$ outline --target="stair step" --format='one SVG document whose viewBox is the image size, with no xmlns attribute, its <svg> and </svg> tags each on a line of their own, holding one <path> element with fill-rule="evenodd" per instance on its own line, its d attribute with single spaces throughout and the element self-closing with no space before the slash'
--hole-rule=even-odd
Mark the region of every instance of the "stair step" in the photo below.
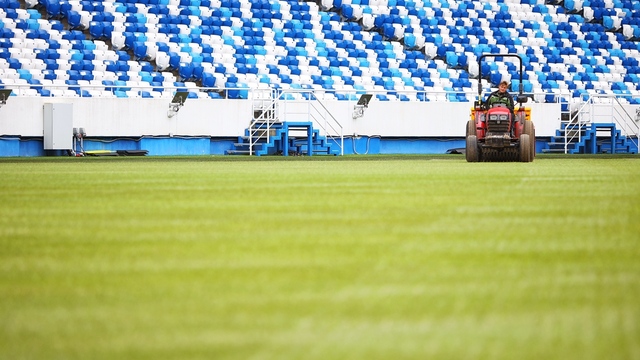
<svg viewBox="0 0 640 360">
<path fill-rule="evenodd" d="M 545 153 L 564 153 L 564 149 L 542 149 L 542 152 Z"/>
<path fill-rule="evenodd" d="M 627 153 L 631 152 L 630 148 L 629 146 L 626 146 L 622 147 L 616 147 L 615 150 L 616 153 Z M 610 153 L 611 150 L 610 147 L 605 145 L 605 146 L 600 149 L 600 152 L 603 153 Z"/>
<path fill-rule="evenodd" d="M 330 149 L 324 149 L 320 150 L 313 150 L 313 153 L 316 154 L 324 154 L 337 155 L 337 152 Z"/>
<path fill-rule="evenodd" d="M 307 141 L 305 140 L 294 140 L 292 143 L 293 146 L 305 146 L 307 145 Z M 326 146 L 327 144 L 323 141 L 312 141 L 312 146 Z"/>
<path fill-rule="evenodd" d="M 581 139 L 587 137 L 587 133 L 585 132 L 579 135 L 576 133 L 572 133 L 570 132 L 566 134 L 567 139 L 571 141 L 578 141 L 578 139 Z M 555 138 L 565 139 L 565 134 L 561 132 L 557 132 Z"/>
<path fill-rule="evenodd" d="M 234 147 L 238 150 L 247 150 L 250 148 L 250 144 L 248 143 L 234 143 Z M 264 148 L 264 145 L 267 143 L 254 143 L 252 147 L 253 147 L 253 150 L 260 150 Z"/>
<path fill-rule="evenodd" d="M 561 129 L 565 129 L 570 128 L 570 129 L 575 128 L 582 128 L 582 129 L 590 127 L 590 124 L 586 123 L 567 123 L 563 122 L 562 124 L 561 122 Z"/>
<path fill-rule="evenodd" d="M 278 125 L 282 126 L 282 125 L 284 122 L 277 120 L 268 121 L 266 120 L 255 120 L 251 123 L 254 124 L 265 124 Z"/>
<path fill-rule="evenodd" d="M 248 144 L 252 139 L 254 143 L 254 144 L 259 143 L 259 144 L 263 144 L 266 143 L 266 138 L 260 138 L 245 136 L 243 136 L 239 138 L 243 140 L 242 141 L 238 143 L 243 144 Z"/>
<path fill-rule="evenodd" d="M 279 123 L 253 122 L 250 128 L 245 130 L 245 136 L 238 137 L 238 142 L 234 143 L 235 149 L 227 151 L 227 154 L 234 155 L 249 155 L 249 141 L 258 141 L 253 144 L 253 154 L 258 156 L 273 153 L 281 153 L 283 146 L 280 141 L 284 137 L 288 137 L 289 142 L 289 146 L 302 155 L 309 154 L 316 154 L 339 155 L 338 151 L 328 143 L 326 138 L 320 134 L 318 130 L 313 128 L 311 122 L 293 122 Z M 311 142 L 308 141 L 309 137 L 297 134 L 293 135 L 288 131 L 299 131 L 311 132 Z M 267 142 L 266 131 L 267 123 L 269 127 L 269 142 Z M 283 134 L 285 126 L 287 130 L 287 134 Z M 264 135 L 259 137 L 254 134 L 256 133 Z M 252 132 L 254 136 L 249 136 Z"/>
<path fill-rule="evenodd" d="M 228 150 L 225 152 L 229 155 L 250 155 L 250 153 L 248 150 L 244 150 L 230 149 L 232 150 Z"/>
<path fill-rule="evenodd" d="M 565 145 L 566 144 L 554 143 L 547 143 L 548 148 L 553 149 L 563 149 L 564 151 Z M 567 147 L 568 149 L 572 149 L 576 146 L 573 144 L 568 144 Z"/>
</svg>

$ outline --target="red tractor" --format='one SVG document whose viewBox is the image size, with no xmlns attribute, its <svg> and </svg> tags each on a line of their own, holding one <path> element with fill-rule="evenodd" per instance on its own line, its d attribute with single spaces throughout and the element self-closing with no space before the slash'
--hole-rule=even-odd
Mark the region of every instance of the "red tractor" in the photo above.
<svg viewBox="0 0 640 360">
<path fill-rule="evenodd" d="M 466 161 L 471 162 L 480 162 L 511 161 L 532 162 L 535 156 L 536 145 L 534 124 L 529 117 L 530 110 L 521 105 L 529 100 L 523 93 L 522 75 L 523 71 L 522 60 L 519 55 L 509 54 L 484 54 L 479 58 L 478 65 L 480 73 L 478 87 L 478 97 L 471 112 L 471 119 L 467 122 L 466 137 Z M 482 100 L 482 60 L 487 57 L 516 57 L 520 62 L 520 72 L 519 93 L 516 99 L 519 105 L 513 112 L 502 104 L 496 104 L 490 108 Z"/>
</svg>

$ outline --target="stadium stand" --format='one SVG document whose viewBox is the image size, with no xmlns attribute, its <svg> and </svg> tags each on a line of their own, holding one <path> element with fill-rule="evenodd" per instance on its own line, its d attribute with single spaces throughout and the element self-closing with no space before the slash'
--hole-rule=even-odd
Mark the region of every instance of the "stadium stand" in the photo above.
<svg viewBox="0 0 640 360">
<path fill-rule="evenodd" d="M 315 89 L 332 98 L 347 100 L 367 90 L 377 91 L 379 100 L 421 101 L 470 101 L 478 83 L 477 58 L 484 53 L 520 54 L 525 62 L 524 89 L 541 101 L 557 102 L 560 95 L 574 102 L 589 94 L 611 94 L 628 103 L 640 105 L 640 2 L 627 0 L 508 0 L 482 1 L 422 0 L 320 0 L 316 1 L 264 0 L 150 0 L 142 1 L 0 0 L 0 87 L 12 88 L 16 96 L 171 97 L 175 89 L 190 91 L 190 98 L 247 98 L 249 88 Z M 511 81 L 514 91 L 518 86 L 516 65 L 507 63 L 487 64 L 488 81 L 494 86 L 502 80 Z"/>
</svg>

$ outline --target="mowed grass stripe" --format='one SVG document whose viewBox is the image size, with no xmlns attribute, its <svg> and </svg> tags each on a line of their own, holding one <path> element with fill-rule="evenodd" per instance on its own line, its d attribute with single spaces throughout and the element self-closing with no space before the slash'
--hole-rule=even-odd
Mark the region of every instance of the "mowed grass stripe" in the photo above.
<svg viewBox="0 0 640 360">
<path fill-rule="evenodd" d="M 640 358 L 640 268 L 639 259 L 640 173 L 637 157 L 580 158 L 539 156 L 534 163 L 467 163 L 460 157 L 395 157 L 375 156 L 314 159 L 266 158 L 228 161 L 214 158 L 51 159 L 0 159 L 0 358 L 261 359 L 479 359 L 565 359 Z"/>
</svg>

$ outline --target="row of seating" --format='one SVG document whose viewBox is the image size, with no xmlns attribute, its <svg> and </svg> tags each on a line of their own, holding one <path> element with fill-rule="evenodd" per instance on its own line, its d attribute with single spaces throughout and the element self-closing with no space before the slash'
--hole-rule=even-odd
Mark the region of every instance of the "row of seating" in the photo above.
<svg viewBox="0 0 640 360">
<path fill-rule="evenodd" d="M 308 86 L 324 90 L 355 90 L 364 84 L 393 94 L 408 88 L 417 92 L 430 88 L 466 92 L 476 90 L 469 78 L 479 76 L 477 57 L 483 53 L 520 53 L 524 60 L 523 86 L 533 92 L 567 91 L 575 97 L 590 91 L 612 92 L 633 100 L 638 91 L 638 42 L 628 41 L 625 34 L 606 32 L 602 24 L 587 23 L 582 15 L 555 5 L 542 4 L 537 1 L 473 2 L 469 1 L 323 0 L 317 3 L 309 2 L 252 0 L 123 2 L 57 1 L 51 0 L 27 3 L 28 9 L 17 8 L 15 0 L 3 0 L 5 17 L 0 28 L 4 41 L 0 41 L 0 66 L 14 70 L 20 80 L 105 81 L 141 81 L 157 87 L 163 83 L 149 79 L 151 73 L 174 72 L 180 82 L 198 84 L 211 87 Z M 509 66 L 484 68 L 482 72 L 493 84 L 501 80 L 511 80 L 515 89 L 519 79 L 518 68 Z M 633 4 L 620 2 L 615 15 L 623 18 L 626 24 L 633 26 Z M 131 69 L 131 62 L 143 64 L 145 69 Z M 72 29 L 62 27 L 62 18 Z M 110 42 L 113 47 L 104 49 L 105 42 Z M 454 97 L 468 102 L 468 97 Z M 595 8 L 599 5 L 593 2 L 588 5 Z"/>
</svg>

